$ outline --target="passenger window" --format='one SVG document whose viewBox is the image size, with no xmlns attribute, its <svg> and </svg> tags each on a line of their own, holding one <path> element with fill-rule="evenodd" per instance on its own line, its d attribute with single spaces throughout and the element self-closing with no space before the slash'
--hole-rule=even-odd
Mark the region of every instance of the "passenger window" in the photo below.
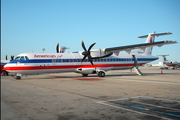
<svg viewBox="0 0 180 120">
<path fill-rule="evenodd" d="M 24 60 L 24 56 L 23 55 L 20 59 L 20 60 Z"/>
<path fill-rule="evenodd" d="M 56 62 L 56 60 L 54 59 L 52 59 L 52 62 Z"/>
</svg>

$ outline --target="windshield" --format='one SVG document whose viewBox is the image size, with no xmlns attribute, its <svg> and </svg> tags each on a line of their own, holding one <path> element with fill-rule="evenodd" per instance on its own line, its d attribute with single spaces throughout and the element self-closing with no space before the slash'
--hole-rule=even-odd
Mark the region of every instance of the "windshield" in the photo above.
<svg viewBox="0 0 180 120">
<path fill-rule="evenodd" d="M 20 58 L 20 56 L 18 56 L 14 59 L 17 60 L 21 59 Z"/>
<path fill-rule="evenodd" d="M 30 59 L 26 56 L 25 55 L 26 60 L 28 60 Z"/>
<path fill-rule="evenodd" d="M 24 56 L 23 55 L 20 59 L 20 60 L 24 60 Z"/>
</svg>

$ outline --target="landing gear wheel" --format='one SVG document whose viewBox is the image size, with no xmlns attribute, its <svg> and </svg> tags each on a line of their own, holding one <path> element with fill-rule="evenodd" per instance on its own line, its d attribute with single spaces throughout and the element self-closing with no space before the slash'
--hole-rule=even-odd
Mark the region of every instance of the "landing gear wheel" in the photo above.
<svg viewBox="0 0 180 120">
<path fill-rule="evenodd" d="M 105 77 L 105 72 L 101 71 L 99 73 L 98 71 L 98 76 L 101 77 Z"/>
<path fill-rule="evenodd" d="M 87 74 L 81 74 L 85 77 L 87 77 L 89 75 Z"/>
<path fill-rule="evenodd" d="M 4 76 L 7 74 L 3 73 L 1 74 Z"/>
<path fill-rule="evenodd" d="M 19 80 L 21 79 L 21 76 L 16 76 L 16 79 Z"/>
<path fill-rule="evenodd" d="M 8 72 L 5 73 L 7 77 L 9 74 Z"/>
</svg>

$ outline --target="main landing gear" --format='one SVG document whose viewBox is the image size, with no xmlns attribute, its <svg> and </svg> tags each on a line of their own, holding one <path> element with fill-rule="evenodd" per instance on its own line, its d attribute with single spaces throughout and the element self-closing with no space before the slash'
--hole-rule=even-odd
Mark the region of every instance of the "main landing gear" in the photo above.
<svg viewBox="0 0 180 120">
<path fill-rule="evenodd" d="M 98 73 L 96 74 L 100 77 L 105 77 L 105 71 L 93 71 L 95 72 L 91 74 L 93 74 Z M 83 77 L 87 77 L 89 75 L 87 74 L 83 74 L 82 73 Z"/>
<path fill-rule="evenodd" d="M 105 72 L 103 71 L 99 71 L 98 74 L 99 77 L 105 77 Z"/>
<path fill-rule="evenodd" d="M 87 77 L 89 75 L 87 74 L 81 74 L 85 77 Z"/>
</svg>

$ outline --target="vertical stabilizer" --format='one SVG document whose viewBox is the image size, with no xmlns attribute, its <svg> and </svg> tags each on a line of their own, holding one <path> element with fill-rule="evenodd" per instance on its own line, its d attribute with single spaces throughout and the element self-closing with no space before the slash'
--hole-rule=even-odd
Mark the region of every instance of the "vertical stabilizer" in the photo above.
<svg viewBox="0 0 180 120">
<path fill-rule="evenodd" d="M 153 33 L 149 33 L 149 34 L 145 43 L 153 43 L 155 38 L 155 36 L 152 36 L 156 33 L 154 31 Z M 147 47 L 145 50 L 144 54 L 147 55 L 151 56 L 153 47 Z"/>
<path fill-rule="evenodd" d="M 170 56 L 168 55 L 159 55 L 157 56 L 162 56 L 163 60 L 163 62 L 164 62 L 168 61 L 165 56 Z"/>
<path fill-rule="evenodd" d="M 160 37 L 158 36 L 173 34 L 170 32 L 164 33 L 160 33 L 156 34 L 154 31 L 153 33 L 149 33 L 149 35 L 139 36 L 137 37 L 140 38 L 147 38 L 146 42 L 144 43 L 153 43 L 155 39 L 155 36 Z M 144 55 L 148 55 L 151 56 L 153 47 L 147 47 L 144 52 Z"/>
</svg>

